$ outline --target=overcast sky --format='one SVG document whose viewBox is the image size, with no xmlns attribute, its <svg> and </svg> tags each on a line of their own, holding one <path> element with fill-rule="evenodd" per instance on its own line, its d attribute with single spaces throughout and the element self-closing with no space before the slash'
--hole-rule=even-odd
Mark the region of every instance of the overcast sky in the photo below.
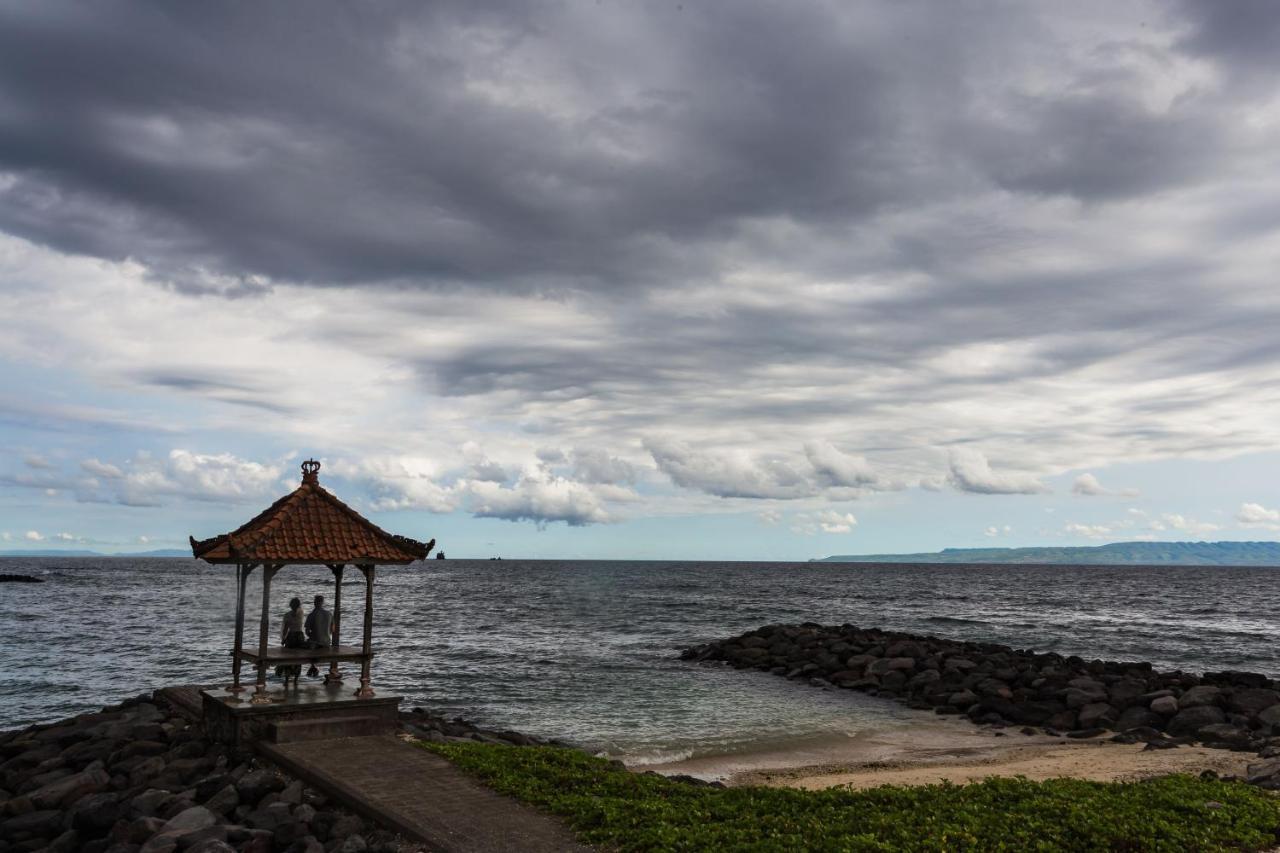
<svg viewBox="0 0 1280 853">
<path fill-rule="evenodd" d="M 543 2 L 185 4 L 0 0 L 0 548 L 169 548 L 234 527 L 296 484 L 302 459 L 322 459 L 321 482 L 392 531 L 439 541 L 454 556 L 785 558 L 967 546 L 1275 538 L 1280 528 L 1280 7 L 1275 2 Z"/>
</svg>

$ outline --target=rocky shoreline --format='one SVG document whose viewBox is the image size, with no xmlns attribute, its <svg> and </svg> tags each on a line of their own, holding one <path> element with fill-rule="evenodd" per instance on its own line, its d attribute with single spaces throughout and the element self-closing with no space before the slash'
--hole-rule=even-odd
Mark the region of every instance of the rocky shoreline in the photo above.
<svg viewBox="0 0 1280 853">
<path fill-rule="evenodd" d="M 221 853 L 231 850 L 298 853 L 400 853 L 421 848 L 373 825 L 261 759 L 237 757 L 206 738 L 200 722 L 165 701 L 163 690 L 67 720 L 0 733 L 0 853 L 46 850 L 56 853 L 167 853 Z M 547 741 L 515 732 L 486 730 L 456 718 L 449 720 L 417 708 L 401 714 L 403 730 L 412 736 L 435 742 L 472 741 L 511 745 L 549 745 Z"/>
<path fill-rule="evenodd" d="M 1189 743 L 1257 753 L 1262 761 L 1249 765 L 1248 782 L 1280 791 L 1280 684 L 1261 674 L 1232 671 L 1202 674 L 1156 671 L 1150 663 L 1093 660 L 1013 648 L 996 644 L 960 641 L 846 625 L 833 626 L 805 623 L 797 625 L 768 625 L 734 637 L 685 649 L 679 657 L 691 661 L 720 661 L 735 667 L 761 670 L 818 687 L 851 689 L 896 700 L 914 708 L 949 715 L 964 715 L 975 723 L 1000 727 L 1017 726 L 1075 738 L 1093 737 L 1112 731 L 1121 742 L 1145 742 L 1149 749 L 1170 748 Z"/>
</svg>

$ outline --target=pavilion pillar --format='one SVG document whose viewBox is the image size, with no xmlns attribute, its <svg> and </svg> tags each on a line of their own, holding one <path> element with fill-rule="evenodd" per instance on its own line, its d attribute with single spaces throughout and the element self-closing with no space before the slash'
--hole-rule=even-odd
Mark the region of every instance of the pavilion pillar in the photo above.
<svg viewBox="0 0 1280 853">
<path fill-rule="evenodd" d="M 231 692 L 238 693 L 246 688 L 240 684 L 240 676 L 242 665 L 241 654 L 243 647 L 243 632 L 245 617 L 245 597 L 248 578 L 256 564 L 237 564 L 237 605 L 235 623 L 235 634 L 233 648 L 233 684 L 227 689 Z"/>
<path fill-rule="evenodd" d="M 332 646 L 336 649 L 340 644 L 342 582 L 345 565 L 340 564 L 329 566 L 334 576 L 335 588 L 333 603 L 332 630 Z M 330 668 L 324 679 L 324 684 L 342 684 L 342 678 L 337 660 L 331 661 Z"/>
<path fill-rule="evenodd" d="M 361 672 L 360 687 L 354 694 L 359 698 L 372 698 L 375 694 L 370 685 L 371 663 L 371 650 L 373 611 L 373 597 L 375 573 L 375 565 L 363 565 L 359 567 L 366 579 L 366 589 Z"/>
<path fill-rule="evenodd" d="M 267 664 L 266 659 L 268 652 L 270 620 L 270 587 L 272 578 L 280 566 L 264 564 L 263 569 L 263 586 L 257 667 L 257 679 L 252 703 L 257 704 L 266 703 L 270 701 L 267 695 Z"/>
</svg>

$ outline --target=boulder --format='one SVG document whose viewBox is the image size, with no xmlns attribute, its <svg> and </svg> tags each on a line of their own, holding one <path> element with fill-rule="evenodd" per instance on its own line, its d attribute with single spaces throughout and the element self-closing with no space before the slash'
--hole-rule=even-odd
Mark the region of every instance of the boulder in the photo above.
<svg viewBox="0 0 1280 853">
<path fill-rule="evenodd" d="M 1117 714 L 1116 709 L 1106 702 L 1089 703 L 1078 710 L 1078 726 L 1082 728 L 1108 728 L 1116 722 Z"/>
<path fill-rule="evenodd" d="M 1243 688 L 1233 692 L 1227 700 L 1229 709 L 1238 713 L 1256 716 L 1262 711 L 1280 703 L 1280 692 L 1265 688 Z"/>
<path fill-rule="evenodd" d="M 63 813 L 55 809 L 44 809 L 25 813 L 6 819 L 0 826 L 0 836 L 10 839 L 20 836 L 52 837 L 62 832 Z"/>
<path fill-rule="evenodd" d="M 1244 729 L 1225 723 L 1216 723 L 1201 727 L 1197 732 L 1197 737 L 1208 746 L 1220 746 L 1235 749 L 1240 749 L 1249 747 L 1252 741 L 1250 733 Z"/>
<path fill-rule="evenodd" d="M 365 829 L 364 821 L 356 815 L 344 814 L 337 818 L 331 825 L 329 829 L 329 839 L 339 839 L 354 834 L 362 833 Z"/>
<path fill-rule="evenodd" d="M 280 801 L 293 805 L 297 805 L 302 802 L 303 788 L 302 782 L 295 780 L 286 786 L 280 793 Z"/>
<path fill-rule="evenodd" d="M 368 849 L 367 841 L 360 834 L 355 834 L 346 837 L 342 843 L 335 848 L 337 853 L 365 853 Z"/>
<path fill-rule="evenodd" d="M 1085 690 L 1078 687 L 1069 687 L 1063 695 L 1063 700 L 1069 709 L 1080 709 L 1087 705 L 1106 701 L 1108 695 L 1105 689 L 1097 690 Z M 1075 681 L 1080 681 L 1088 679 L 1078 679 Z"/>
<path fill-rule="evenodd" d="M 215 812 L 230 817 L 240 802 L 239 794 L 234 784 L 227 784 L 223 789 L 216 793 L 205 802 L 205 806 Z"/>
<path fill-rule="evenodd" d="M 1163 727 L 1165 722 L 1163 717 L 1139 705 L 1135 705 L 1127 708 L 1118 716 L 1113 727 L 1117 731 L 1123 732 L 1133 729 L 1142 728 L 1159 729 Z"/>
<path fill-rule="evenodd" d="M 73 828 L 90 837 L 102 834 L 109 830 L 122 815 L 124 810 L 120 801 L 120 794 L 116 792 L 106 792 L 89 795 L 78 800 L 68 811 L 68 816 Z"/>
<path fill-rule="evenodd" d="M 144 816 L 136 819 L 128 825 L 124 833 L 124 839 L 135 844 L 142 844 L 160 832 L 166 822 L 153 816 Z"/>
<path fill-rule="evenodd" d="M 145 759 L 132 768 L 128 775 L 131 786 L 138 786 L 158 777 L 167 768 L 164 760 L 159 756 L 152 756 Z"/>
<path fill-rule="evenodd" d="M 101 762 L 93 762 L 84 771 L 54 781 L 28 795 L 32 802 L 38 809 L 51 808 L 68 805 L 87 794 L 100 792 L 108 786 L 110 779 Z"/>
<path fill-rule="evenodd" d="M 910 678 L 908 682 L 909 686 L 913 688 L 924 687 L 937 682 L 941 681 L 941 676 L 937 670 L 928 669 L 917 673 Z"/>
<path fill-rule="evenodd" d="M 912 640 L 902 640 L 890 644 L 886 650 L 886 656 L 890 658 L 906 658 L 917 659 L 925 657 L 927 653 L 923 646 L 917 642 Z"/>
<path fill-rule="evenodd" d="M 267 831 L 274 833 L 277 828 L 292 821 L 292 817 L 289 805 L 285 803 L 274 803 L 264 808 L 256 809 L 247 815 L 244 822 L 250 827 Z"/>
<path fill-rule="evenodd" d="M 1257 719 L 1262 723 L 1274 727 L 1280 727 L 1280 705 L 1274 705 L 1266 708 L 1257 713 Z"/>
<path fill-rule="evenodd" d="M 206 839 L 186 848 L 186 853 L 235 853 L 235 848 L 224 841 L 215 839 Z M 318 852 L 323 853 L 323 845 Z"/>
<path fill-rule="evenodd" d="M 1207 706 L 1218 706 L 1223 704 L 1223 694 L 1219 687 L 1211 685 L 1198 685 L 1185 691 L 1178 699 L 1179 710 Z"/>
<path fill-rule="evenodd" d="M 268 769 L 260 769 L 244 774 L 236 784 L 237 791 L 243 803 L 257 804 L 266 794 L 282 791 L 287 782 L 278 774 Z"/>
<path fill-rule="evenodd" d="M 1247 765 L 1246 780 L 1251 784 L 1258 784 L 1280 780 L 1280 758 Z"/>
<path fill-rule="evenodd" d="M 902 670 L 891 670 L 880 677 L 880 685 L 884 690 L 893 691 L 897 691 L 905 685 L 907 680 L 907 676 Z"/>
<path fill-rule="evenodd" d="M 979 697 L 970 690 L 963 690 L 951 694 L 948 698 L 947 704 L 953 707 L 965 709 L 973 705 L 978 702 Z"/>
<path fill-rule="evenodd" d="M 910 671 L 915 669 L 915 658 L 907 657 L 882 657 L 867 664 L 867 675 L 883 675 L 887 672 L 898 671 Z"/>
<path fill-rule="evenodd" d="M 1174 715 L 1178 712 L 1178 701 L 1170 693 L 1169 695 L 1159 696 L 1153 699 L 1150 704 L 1151 711 L 1164 717 L 1170 717 Z"/>
<path fill-rule="evenodd" d="M 1197 705 L 1178 712 L 1168 723 L 1167 730 L 1171 735 L 1185 735 L 1194 734 L 1204 726 L 1225 722 L 1225 714 L 1221 709 L 1210 705 Z"/>
<path fill-rule="evenodd" d="M 962 657 L 950 657 L 944 662 L 944 669 L 961 673 L 967 673 L 977 668 L 978 664 L 972 660 Z"/>
<path fill-rule="evenodd" d="M 173 795 L 169 792 L 157 789 L 149 789 L 137 795 L 130 800 L 129 807 L 133 815 L 143 817 L 153 817 L 160 813 L 168 803 L 174 799 Z"/>
<path fill-rule="evenodd" d="M 1139 702 L 1141 696 L 1147 691 L 1145 682 L 1128 679 L 1122 679 L 1111 684 L 1107 688 L 1109 699 L 1109 704 L 1118 709 L 1124 709 Z M 1141 703 L 1145 706 L 1148 703 Z"/>
<path fill-rule="evenodd" d="M 83 847 L 82 840 L 79 834 L 76 830 L 72 829 L 63 833 L 56 838 L 46 847 L 42 853 L 81 853 Z"/>
</svg>

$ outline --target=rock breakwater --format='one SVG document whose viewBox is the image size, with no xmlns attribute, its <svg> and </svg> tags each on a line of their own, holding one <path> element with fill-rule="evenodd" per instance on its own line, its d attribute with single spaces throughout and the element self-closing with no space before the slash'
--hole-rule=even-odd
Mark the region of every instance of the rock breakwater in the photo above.
<svg viewBox="0 0 1280 853">
<path fill-rule="evenodd" d="M 1209 746 L 1256 752 L 1265 760 L 1250 767 L 1249 782 L 1280 790 L 1280 684 L 1261 674 L 1232 671 L 1202 674 L 1156 671 L 1150 663 L 1091 660 L 986 643 L 968 642 L 846 625 L 834 626 L 806 623 L 797 625 L 769 625 L 731 638 L 685 649 L 680 658 L 693 661 L 720 661 L 736 667 L 761 670 L 820 687 L 852 689 L 897 700 L 910 707 L 966 717 L 976 723 L 1003 726 L 1018 725 L 1076 737 L 1096 736 L 1112 730 L 1129 742 L 1145 741 L 1151 749 L 1198 741 Z"/>
</svg>

